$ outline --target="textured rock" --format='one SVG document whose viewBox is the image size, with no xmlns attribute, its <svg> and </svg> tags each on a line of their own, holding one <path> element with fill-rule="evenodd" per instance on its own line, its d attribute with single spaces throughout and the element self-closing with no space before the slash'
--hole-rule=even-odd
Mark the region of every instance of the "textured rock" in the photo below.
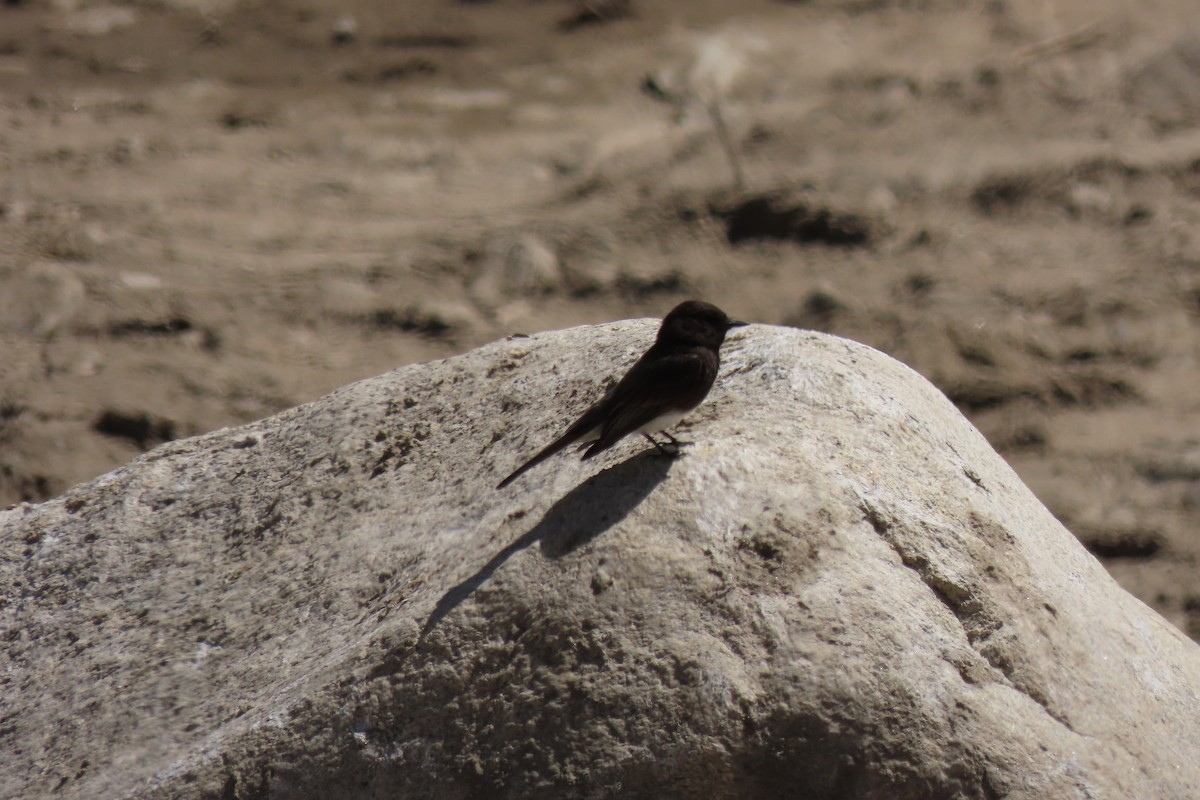
<svg viewBox="0 0 1200 800">
<path fill-rule="evenodd" d="M 760 326 L 741 329 L 726 345 L 722 377 L 682 438 L 695 440 L 681 459 L 663 460 L 632 439 L 587 464 L 565 456 L 532 471 L 502 493 L 494 484 L 595 396 L 597 375 L 619 372 L 648 344 L 655 322 L 636 321 L 502 341 L 455 359 L 407 367 L 255 424 L 171 443 L 54 501 L 0 512 L 4 689 L 0 706 L 0 796 L 77 798 L 422 797 L 1189 798 L 1200 796 L 1200 648 L 1116 585 L 943 396 L 909 369 L 868 348 L 824 335 Z"/>
</svg>

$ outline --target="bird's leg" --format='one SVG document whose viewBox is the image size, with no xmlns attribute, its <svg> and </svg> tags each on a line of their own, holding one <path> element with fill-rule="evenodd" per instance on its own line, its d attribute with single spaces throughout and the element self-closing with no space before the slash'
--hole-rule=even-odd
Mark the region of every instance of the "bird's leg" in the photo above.
<svg viewBox="0 0 1200 800">
<path fill-rule="evenodd" d="M 643 432 L 643 436 L 663 455 L 669 457 L 676 457 L 680 452 L 677 442 L 668 434 L 667 436 L 672 442 L 672 447 L 668 448 L 668 446 L 660 443 L 648 433 Z"/>
<path fill-rule="evenodd" d="M 694 442 L 686 441 L 682 441 L 678 440 L 667 431 L 664 430 L 659 432 L 669 440 L 669 445 L 678 451 L 683 447 L 692 445 Z"/>
</svg>

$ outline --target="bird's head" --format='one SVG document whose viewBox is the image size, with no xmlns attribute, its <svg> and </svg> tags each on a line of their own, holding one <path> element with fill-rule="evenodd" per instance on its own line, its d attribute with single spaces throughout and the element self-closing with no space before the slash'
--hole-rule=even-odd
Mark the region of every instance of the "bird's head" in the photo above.
<svg viewBox="0 0 1200 800">
<path fill-rule="evenodd" d="M 659 329 L 658 340 L 711 347 L 715 349 L 720 347 L 728 330 L 748 324 L 740 321 L 732 320 L 719 308 L 712 304 L 697 300 L 690 300 L 679 304 L 666 315 Z"/>
</svg>

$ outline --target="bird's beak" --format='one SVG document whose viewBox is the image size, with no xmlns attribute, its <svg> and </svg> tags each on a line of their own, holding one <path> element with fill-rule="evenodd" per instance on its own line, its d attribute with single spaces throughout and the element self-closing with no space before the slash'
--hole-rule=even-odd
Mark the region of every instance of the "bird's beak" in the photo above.
<svg viewBox="0 0 1200 800">
<path fill-rule="evenodd" d="M 751 323 L 735 320 L 730 320 L 727 325 L 727 329 L 746 326 Z"/>
</svg>

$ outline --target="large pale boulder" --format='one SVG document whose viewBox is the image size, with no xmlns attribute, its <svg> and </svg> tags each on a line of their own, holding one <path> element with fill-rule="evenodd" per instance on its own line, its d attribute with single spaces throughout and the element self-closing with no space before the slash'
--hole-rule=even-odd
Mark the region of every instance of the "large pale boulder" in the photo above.
<svg viewBox="0 0 1200 800">
<path fill-rule="evenodd" d="M 908 368 L 864 346 L 822 335 L 761 325 L 738 330 L 726 344 L 719 383 L 681 436 L 694 442 L 678 460 L 662 459 L 634 438 L 589 463 L 562 455 L 498 493 L 494 483 L 549 439 L 649 344 L 656 324 L 648 319 L 512 339 L 452 359 L 404 368 L 252 425 L 168 444 L 53 501 L 0 512 L 1 592 L 0 796 L 28 798 L 700 798 L 1200 798 L 1200 648 L 1118 587 L 943 396 Z"/>
</svg>

